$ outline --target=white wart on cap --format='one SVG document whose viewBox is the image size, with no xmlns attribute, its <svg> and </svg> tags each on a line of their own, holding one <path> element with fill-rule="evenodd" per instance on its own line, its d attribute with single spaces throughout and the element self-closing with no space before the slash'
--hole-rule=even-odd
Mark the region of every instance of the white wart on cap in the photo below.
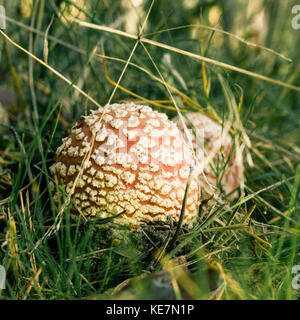
<svg viewBox="0 0 300 320">
<path fill-rule="evenodd" d="M 220 182 L 222 188 L 226 194 L 230 193 L 239 186 L 239 166 L 236 159 L 236 153 L 230 154 L 233 143 L 231 136 L 228 132 L 225 132 L 224 128 L 203 114 L 197 112 L 185 113 L 185 115 L 191 123 L 185 121 L 187 127 L 191 128 L 193 126 L 200 140 L 203 136 L 204 147 L 198 158 L 199 162 L 203 161 L 203 171 L 205 178 L 210 184 L 215 185 L 217 184 L 216 172 L 219 170 L 219 174 L 222 178 Z M 173 120 L 182 132 L 184 131 L 182 121 L 177 117 L 173 119 Z M 197 146 L 195 134 L 191 134 L 193 146 L 195 151 Z M 231 159 L 226 163 L 229 158 Z"/>
<path fill-rule="evenodd" d="M 90 159 L 85 161 L 83 173 L 78 181 L 73 195 L 76 209 L 87 217 L 95 217 L 106 218 L 126 210 L 125 214 L 115 219 L 116 222 L 132 226 L 164 221 L 169 217 L 178 222 L 190 170 L 193 165 L 192 151 L 185 142 L 183 136 L 174 123 L 169 120 L 165 114 L 154 111 L 148 106 L 131 103 L 106 105 L 104 109 L 93 111 L 91 115 L 80 118 L 72 129 L 71 133 L 68 137 L 63 139 L 63 143 L 58 149 L 56 155 L 56 163 L 50 168 L 51 172 L 60 184 L 64 184 L 67 192 L 71 190 L 85 155 L 89 151 L 93 133 L 95 138 L 91 153 Z M 192 177 L 187 198 L 183 223 L 191 226 L 198 213 L 199 199 L 199 185 L 196 177 Z"/>
</svg>

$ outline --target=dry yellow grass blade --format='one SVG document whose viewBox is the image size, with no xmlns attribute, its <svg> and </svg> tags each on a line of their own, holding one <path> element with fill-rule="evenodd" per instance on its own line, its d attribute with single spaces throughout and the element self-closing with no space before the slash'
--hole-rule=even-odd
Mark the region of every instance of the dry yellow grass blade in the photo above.
<svg viewBox="0 0 300 320">
<path fill-rule="evenodd" d="M 115 34 L 129 38 L 158 47 L 180 54 L 184 55 L 197 60 L 204 61 L 211 64 L 221 67 L 225 69 L 237 72 L 252 77 L 280 86 L 293 90 L 300 92 L 300 87 L 298 87 L 282 81 L 270 78 L 266 76 L 241 68 L 219 61 L 203 56 L 184 50 L 162 43 L 146 38 L 143 36 L 138 36 L 130 34 L 113 28 L 86 22 L 75 18 L 71 20 L 81 25 L 80 26 L 97 30 L 109 32 Z"/>
<path fill-rule="evenodd" d="M 9 259 L 7 265 L 7 271 L 12 263 L 12 265 L 14 272 L 19 275 L 18 259 L 19 251 L 17 240 L 17 234 L 16 223 L 13 216 L 12 216 L 9 207 L 7 213 L 9 222 L 8 227 L 8 239 Z"/>
<path fill-rule="evenodd" d="M 146 37 L 159 34 L 166 32 L 184 29 L 191 28 L 199 28 L 223 34 L 233 38 L 249 46 L 250 46 L 264 50 L 281 58 L 286 61 L 291 62 L 293 60 L 280 53 L 274 50 L 257 44 L 244 39 L 243 38 L 239 36 L 224 30 L 214 27 L 208 26 L 201 24 L 188 24 L 190 25 L 186 25 L 169 28 L 150 33 L 145 34 Z"/>
<path fill-rule="evenodd" d="M 256 208 L 257 206 L 258 205 L 254 204 L 243 218 L 242 217 L 241 223 L 246 223 L 249 219 L 252 214 Z"/>
<path fill-rule="evenodd" d="M 26 293 L 24 297 L 23 296 L 23 300 L 26 300 L 32 289 L 34 286 L 41 294 L 41 289 L 39 283 L 38 284 L 39 277 L 42 271 L 42 270 L 41 266 L 35 273 L 34 277 L 30 280 L 30 283 L 27 289 L 26 288 Z"/>
<path fill-rule="evenodd" d="M 260 243 L 264 244 L 270 248 L 272 248 L 272 245 L 268 242 L 264 240 L 257 235 L 252 231 L 247 231 L 247 234 L 259 242 L 262 242 Z"/>
</svg>

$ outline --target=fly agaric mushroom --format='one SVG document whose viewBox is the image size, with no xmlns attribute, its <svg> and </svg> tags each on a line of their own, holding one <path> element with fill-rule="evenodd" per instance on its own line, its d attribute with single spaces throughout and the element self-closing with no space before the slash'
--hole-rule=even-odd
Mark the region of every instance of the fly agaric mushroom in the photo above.
<svg viewBox="0 0 300 320">
<path fill-rule="evenodd" d="M 81 117 L 73 127 L 70 135 L 63 139 L 63 143 L 57 150 L 55 163 L 50 169 L 51 173 L 55 176 L 58 182 L 64 184 L 67 192 L 74 190 L 73 196 L 75 204 L 75 209 L 86 217 L 95 217 L 106 218 L 126 210 L 124 214 L 115 218 L 114 221 L 124 225 L 135 226 L 166 220 L 168 216 L 175 221 L 179 220 L 190 169 L 193 165 L 192 150 L 188 146 L 176 125 L 168 119 L 166 115 L 152 110 L 149 106 L 127 103 L 107 105 L 94 111 L 89 116 Z M 199 196 L 199 187 L 197 178 L 192 176 L 188 191 L 183 224 L 191 225 L 198 212 Z M 74 182 L 79 173 L 81 164 L 84 170 L 74 187 Z M 90 158 L 84 157 L 90 151 Z M 53 198 L 57 200 L 57 191 Z"/>
<path fill-rule="evenodd" d="M 239 177 L 240 169 L 236 157 L 236 153 L 230 154 L 233 142 L 230 134 L 220 125 L 201 113 L 195 112 L 191 112 L 185 114 L 190 123 L 195 128 L 199 139 L 203 138 L 204 147 L 199 154 L 198 161 L 203 162 L 203 167 L 202 167 L 205 178 L 206 181 L 214 186 L 219 183 L 219 184 L 226 194 L 230 193 L 239 186 Z M 184 131 L 182 121 L 177 117 L 173 119 L 181 131 Z M 191 133 L 193 147 L 197 154 L 196 148 L 198 148 L 195 135 Z M 184 121 L 187 127 L 191 128 L 188 121 Z M 217 182 L 217 176 L 221 177 L 220 181 Z"/>
</svg>

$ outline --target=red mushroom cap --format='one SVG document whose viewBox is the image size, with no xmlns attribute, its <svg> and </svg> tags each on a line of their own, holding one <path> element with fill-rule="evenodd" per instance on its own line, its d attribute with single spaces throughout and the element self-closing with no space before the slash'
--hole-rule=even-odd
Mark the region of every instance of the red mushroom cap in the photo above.
<svg viewBox="0 0 300 320">
<path fill-rule="evenodd" d="M 131 103 L 125 104 L 112 104 L 92 112 L 89 116 L 81 117 L 74 126 L 70 135 L 63 139 L 63 144 L 58 148 L 55 163 L 50 169 L 53 175 L 66 186 L 67 193 L 74 187 L 74 182 L 85 156 L 92 146 L 90 159 L 85 160 L 83 174 L 79 179 L 74 192 L 75 208 L 87 217 L 98 217 L 105 218 L 127 210 L 122 216 L 115 218 L 115 222 L 133 226 L 166 220 L 168 216 L 178 222 L 190 170 L 193 165 L 192 151 L 185 142 L 183 136 L 174 123 L 169 120 L 165 114 L 154 111 L 148 106 Z M 187 199 L 183 223 L 191 225 L 198 213 L 199 197 L 199 185 L 196 177 L 192 176 Z M 94 144 L 90 143 L 94 133 L 95 139 Z"/>
</svg>

